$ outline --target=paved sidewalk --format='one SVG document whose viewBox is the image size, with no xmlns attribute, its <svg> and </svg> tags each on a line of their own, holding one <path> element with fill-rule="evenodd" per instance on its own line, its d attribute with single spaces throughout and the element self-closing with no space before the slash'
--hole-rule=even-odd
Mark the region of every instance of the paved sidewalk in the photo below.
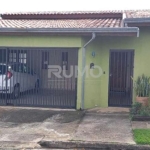
<svg viewBox="0 0 150 150">
<path fill-rule="evenodd" d="M 150 121 L 132 121 L 132 128 L 135 129 L 150 129 Z"/>
<path fill-rule="evenodd" d="M 91 112 L 87 112 L 85 116 L 79 126 L 73 138 L 73 140 L 84 141 L 90 141 L 109 142 L 114 143 L 112 142 L 118 143 L 122 143 L 135 144 L 134 140 L 133 139 L 132 132 L 131 123 L 129 119 L 129 116 L 127 112 L 113 112 L 109 113 L 105 112 L 104 113 L 98 112 L 99 113 Z"/>
</svg>

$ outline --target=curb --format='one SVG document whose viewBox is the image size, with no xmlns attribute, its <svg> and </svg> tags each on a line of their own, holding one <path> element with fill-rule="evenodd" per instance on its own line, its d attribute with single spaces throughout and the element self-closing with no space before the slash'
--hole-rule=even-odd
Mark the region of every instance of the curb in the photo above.
<svg viewBox="0 0 150 150">
<path fill-rule="evenodd" d="M 94 142 L 77 141 L 41 141 L 37 143 L 41 145 L 41 147 L 45 148 L 49 148 L 64 149 L 70 149 L 75 148 L 75 149 L 79 148 L 82 149 L 80 148 L 89 149 L 96 149 L 117 150 L 150 150 L 150 146 L 146 145 L 127 144 L 115 143 L 110 143 Z"/>
<path fill-rule="evenodd" d="M 30 150 L 33 149 L 37 148 L 41 148 L 39 144 L 35 142 L 27 142 L 13 141 L 0 141 L 0 150 L 17 150 L 30 149 Z"/>
</svg>

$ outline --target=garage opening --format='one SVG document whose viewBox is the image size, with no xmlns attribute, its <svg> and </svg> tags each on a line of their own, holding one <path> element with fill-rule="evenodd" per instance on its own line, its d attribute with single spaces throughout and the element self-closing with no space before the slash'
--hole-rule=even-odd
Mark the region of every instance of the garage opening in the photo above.
<svg viewBox="0 0 150 150">
<path fill-rule="evenodd" d="M 42 48 L 1 48 L 0 51 L 0 105 L 28 106 L 43 107 L 66 108 L 76 108 L 77 90 L 77 73 L 76 69 L 78 64 L 78 49 L 68 49 L 64 48 L 60 49 Z"/>
</svg>

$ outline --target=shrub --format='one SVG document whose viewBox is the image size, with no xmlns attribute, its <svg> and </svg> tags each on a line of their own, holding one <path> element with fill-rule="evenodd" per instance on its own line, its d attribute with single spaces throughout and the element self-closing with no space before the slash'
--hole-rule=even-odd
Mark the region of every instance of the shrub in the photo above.
<svg viewBox="0 0 150 150">
<path fill-rule="evenodd" d="M 134 103 L 136 104 L 133 104 L 131 109 L 130 110 L 130 115 L 135 115 L 139 114 L 142 107 L 142 104 L 138 102 Z"/>
<path fill-rule="evenodd" d="M 136 115 L 143 116 L 150 116 L 150 108 L 145 106 L 142 106 L 142 104 L 138 102 L 134 103 L 136 104 L 133 104 L 131 109 L 130 110 L 130 114 L 131 118 Z"/>
<path fill-rule="evenodd" d="M 147 107 L 142 107 L 140 111 L 140 114 L 138 115 L 143 116 L 150 116 L 150 109 Z"/>
</svg>

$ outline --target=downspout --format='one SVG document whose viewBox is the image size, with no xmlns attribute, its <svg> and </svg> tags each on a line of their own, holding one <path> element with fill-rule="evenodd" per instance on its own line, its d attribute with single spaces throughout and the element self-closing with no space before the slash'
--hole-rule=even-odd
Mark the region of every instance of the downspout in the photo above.
<svg viewBox="0 0 150 150">
<path fill-rule="evenodd" d="M 138 27 L 137 36 L 138 38 L 139 36 L 139 29 Z"/>
<path fill-rule="evenodd" d="M 86 63 L 86 48 L 88 45 L 89 44 L 95 39 L 96 35 L 95 33 L 92 33 L 92 38 L 83 46 L 82 51 L 82 73 L 83 73 L 82 76 L 81 85 L 82 83 L 81 88 L 81 109 L 80 107 L 81 110 L 84 109 L 84 96 L 85 90 L 84 92 L 85 88 L 85 73 L 83 72 L 85 67 Z"/>
</svg>

